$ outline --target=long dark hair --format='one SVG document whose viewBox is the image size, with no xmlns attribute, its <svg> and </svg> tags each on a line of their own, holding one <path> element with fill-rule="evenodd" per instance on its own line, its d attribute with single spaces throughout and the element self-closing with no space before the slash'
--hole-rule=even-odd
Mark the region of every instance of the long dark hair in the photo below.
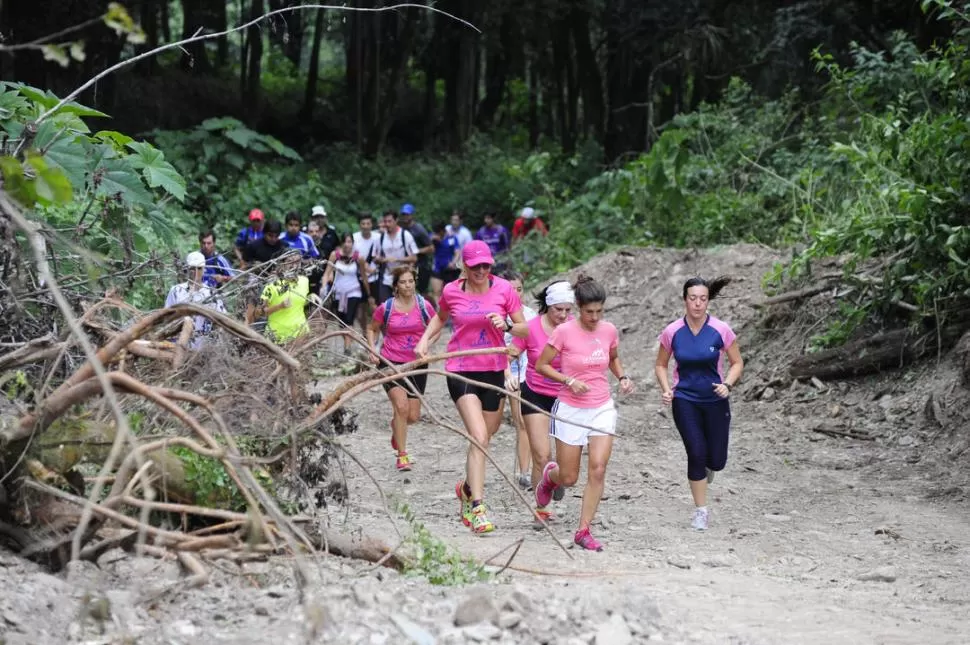
<svg viewBox="0 0 970 645">
<path fill-rule="evenodd" d="M 591 277 L 584 274 L 580 274 L 573 285 L 573 289 L 577 305 L 580 307 L 590 304 L 599 303 L 604 303 L 606 299 L 606 292 L 603 286 Z"/>
<path fill-rule="evenodd" d="M 689 279 L 684 283 L 682 295 L 685 302 L 688 295 L 688 290 L 693 287 L 702 286 L 708 288 L 708 301 L 714 300 L 719 295 L 723 288 L 732 282 L 732 278 L 728 276 L 719 276 L 711 280 L 707 280 L 700 277 L 694 277 Z"/>
</svg>

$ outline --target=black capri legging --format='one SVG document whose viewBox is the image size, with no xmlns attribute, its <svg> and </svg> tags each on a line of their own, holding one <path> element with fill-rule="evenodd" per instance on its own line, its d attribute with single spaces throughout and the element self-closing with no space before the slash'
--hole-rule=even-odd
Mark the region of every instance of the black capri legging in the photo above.
<svg viewBox="0 0 970 645">
<path fill-rule="evenodd" d="M 335 300 L 331 310 L 336 317 L 347 326 L 352 327 L 355 321 L 358 307 L 361 301 L 361 297 L 353 297 L 347 299 L 346 309 L 343 313 L 338 311 L 339 303 Z"/>
<path fill-rule="evenodd" d="M 684 443 L 688 460 L 688 478 L 692 481 L 698 481 L 706 478 L 706 468 L 716 471 L 723 470 L 727 460 L 731 414 L 728 399 L 707 403 L 695 403 L 675 396 L 672 402 L 673 419 Z"/>
<path fill-rule="evenodd" d="M 504 371 L 467 371 L 465 372 L 455 372 L 455 374 L 475 382 L 489 385 L 502 389 L 498 391 L 451 377 L 447 377 L 447 387 L 452 400 L 456 403 L 463 395 L 472 394 L 479 398 L 483 411 L 491 412 L 498 411 L 505 396 L 504 387 Z"/>
</svg>

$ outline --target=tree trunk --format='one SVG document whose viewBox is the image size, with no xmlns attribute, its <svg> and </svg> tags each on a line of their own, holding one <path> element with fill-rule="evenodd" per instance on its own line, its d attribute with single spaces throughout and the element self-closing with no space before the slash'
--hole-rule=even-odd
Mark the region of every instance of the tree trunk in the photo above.
<svg viewBox="0 0 970 645">
<path fill-rule="evenodd" d="M 318 83 L 320 53 L 324 29 L 325 10 L 317 9 L 315 14 L 313 39 L 303 107 L 301 117 L 305 123 L 309 123 L 312 119 Z"/>
<path fill-rule="evenodd" d="M 490 128 L 501 105 L 504 97 L 510 68 L 511 53 L 515 46 L 516 35 L 515 23 L 516 17 L 511 13 L 506 13 L 502 19 L 500 27 L 500 42 L 498 47 L 492 47 L 486 58 L 485 69 L 485 96 L 478 108 L 476 126 L 483 131 Z"/>
<path fill-rule="evenodd" d="M 583 130 L 592 129 L 593 137 L 602 142 L 604 131 L 604 114 L 602 76 L 591 45 L 589 24 L 590 16 L 588 11 L 577 8 L 573 11 L 570 21 L 572 28 L 572 35 L 576 50 L 576 58 L 578 77 L 581 87 L 583 106 Z"/>
<path fill-rule="evenodd" d="M 452 23 L 445 25 L 447 35 L 444 46 L 444 57 L 447 62 L 446 72 L 444 76 L 446 85 L 445 110 L 445 118 L 448 128 L 448 144 L 450 151 L 459 152 L 471 133 L 475 107 L 476 60 L 478 49 L 478 34 L 466 26 Z M 474 0 L 451 0 L 442 4 L 442 9 L 475 24 L 478 14 Z"/>
<path fill-rule="evenodd" d="M 530 148 L 535 149 L 538 145 L 540 135 L 539 114 L 538 104 L 539 102 L 539 82 L 537 70 L 537 62 L 533 60 L 529 62 L 527 72 L 527 80 L 529 96 L 528 110 L 529 136 Z"/>
<path fill-rule="evenodd" d="M 153 50 L 159 46 L 159 0 L 143 0 L 140 10 L 139 19 L 146 36 L 146 44 L 139 49 L 140 52 Z M 146 76 L 153 76 L 157 69 L 157 57 L 152 56 L 140 62 L 137 66 L 140 72 Z"/>
<path fill-rule="evenodd" d="M 159 20 L 161 28 L 163 42 L 168 43 L 172 42 L 172 38 L 170 24 L 169 0 L 160 0 L 160 20 Z"/>
<path fill-rule="evenodd" d="M 228 13 L 227 8 L 229 0 L 215 2 L 215 20 L 214 29 L 217 31 L 225 31 L 228 27 Z M 220 38 L 216 41 L 217 46 L 216 65 L 219 68 L 225 68 L 229 62 L 229 41 L 228 36 Z"/>
<path fill-rule="evenodd" d="M 259 24 L 249 27 L 248 46 L 248 59 L 246 63 L 246 76 L 245 91 L 242 97 L 242 103 L 247 113 L 248 120 L 251 125 L 255 125 L 259 115 L 261 106 L 261 60 L 263 51 L 262 30 Z M 250 20 L 254 20 L 263 14 L 263 0 L 251 0 Z"/>
<path fill-rule="evenodd" d="M 269 32 L 270 41 L 278 46 L 285 56 L 299 69 L 301 61 L 303 40 L 305 29 L 303 12 L 295 11 L 274 16 Z M 292 0 L 268 0 L 269 10 L 274 11 L 285 8 L 297 6 L 301 4 Z"/>
<path fill-rule="evenodd" d="M 604 139 L 605 161 L 612 163 L 626 153 L 643 149 L 646 139 L 646 110 L 650 99 L 646 91 L 652 66 L 649 57 L 637 48 L 642 46 L 638 39 L 630 37 L 629 30 L 628 2 L 623 0 L 608 0 L 605 15 L 607 58 L 607 70 L 606 79 L 608 111 L 607 116 L 607 128 Z"/>
<path fill-rule="evenodd" d="M 183 15 L 183 22 L 182 39 L 189 38 L 198 32 L 213 28 L 218 11 L 213 9 L 212 0 L 181 0 Z M 183 46 L 182 68 L 195 74 L 206 75 L 212 72 L 213 68 L 207 54 L 205 41 L 198 41 Z"/>
<path fill-rule="evenodd" d="M 948 350 L 967 329 L 967 323 L 963 322 L 927 332 L 902 329 L 875 335 L 859 341 L 851 342 L 839 347 L 798 357 L 792 363 L 789 370 L 790 375 L 795 378 L 839 379 L 864 375 L 887 369 L 900 368 L 924 356 L 930 355 L 938 350 Z"/>
<path fill-rule="evenodd" d="M 577 100 L 573 75 L 573 64 L 570 48 L 568 24 L 564 21 L 558 21 L 552 28 L 552 65 L 555 82 L 556 107 L 559 135 L 562 148 L 567 155 L 575 152 L 575 123 L 578 112 Z"/>
</svg>

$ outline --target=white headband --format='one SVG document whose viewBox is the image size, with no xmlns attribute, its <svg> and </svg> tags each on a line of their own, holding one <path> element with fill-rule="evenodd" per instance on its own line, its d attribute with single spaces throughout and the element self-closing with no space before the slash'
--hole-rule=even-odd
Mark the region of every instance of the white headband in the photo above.
<svg viewBox="0 0 970 645">
<path fill-rule="evenodd" d="M 561 304 L 575 304 L 575 297 L 572 288 L 568 282 L 564 281 L 560 281 L 552 284 L 546 289 L 545 302 L 546 306 L 551 306 Z"/>
</svg>

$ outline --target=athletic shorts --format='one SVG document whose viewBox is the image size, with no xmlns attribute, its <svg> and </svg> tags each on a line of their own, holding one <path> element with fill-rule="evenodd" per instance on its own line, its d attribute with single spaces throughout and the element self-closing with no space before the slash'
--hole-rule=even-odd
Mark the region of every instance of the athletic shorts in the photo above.
<svg viewBox="0 0 970 645">
<path fill-rule="evenodd" d="M 494 412 L 499 410 L 501 402 L 505 395 L 504 371 L 470 371 L 466 372 L 455 372 L 455 374 L 475 382 L 482 383 L 500 388 L 500 391 L 478 386 L 449 376 L 447 380 L 448 391 L 453 401 L 457 402 L 463 395 L 472 394 L 479 398 L 483 411 Z"/>
<path fill-rule="evenodd" d="M 576 446 L 587 446 L 590 436 L 610 436 L 614 434 L 617 418 L 617 412 L 612 399 L 600 406 L 592 408 L 578 408 L 565 403 L 557 399 L 551 413 L 565 420 L 550 419 L 550 435 L 566 444 Z M 592 430 L 573 424 L 580 424 L 598 429 Z"/>
<path fill-rule="evenodd" d="M 386 392 L 396 387 L 400 387 L 405 390 L 409 399 L 417 399 L 418 395 L 412 390 L 412 386 L 419 394 L 424 395 L 426 388 L 428 374 L 420 374 L 406 377 L 392 381 L 385 382 L 383 386 Z M 394 365 L 400 365 L 405 364 L 390 360 L 386 358 L 382 360 Z"/>
<path fill-rule="evenodd" d="M 542 394 L 534 391 L 523 381 L 520 387 L 520 395 L 524 402 L 531 403 L 546 412 L 551 412 L 556 401 L 556 397 Z M 528 405 L 522 404 L 521 409 L 523 416 L 535 414 L 541 414 L 541 412 Z"/>
<path fill-rule="evenodd" d="M 443 270 L 432 273 L 432 277 L 439 279 L 446 284 L 458 279 L 460 276 L 460 270 L 456 269 L 445 269 Z"/>
</svg>

